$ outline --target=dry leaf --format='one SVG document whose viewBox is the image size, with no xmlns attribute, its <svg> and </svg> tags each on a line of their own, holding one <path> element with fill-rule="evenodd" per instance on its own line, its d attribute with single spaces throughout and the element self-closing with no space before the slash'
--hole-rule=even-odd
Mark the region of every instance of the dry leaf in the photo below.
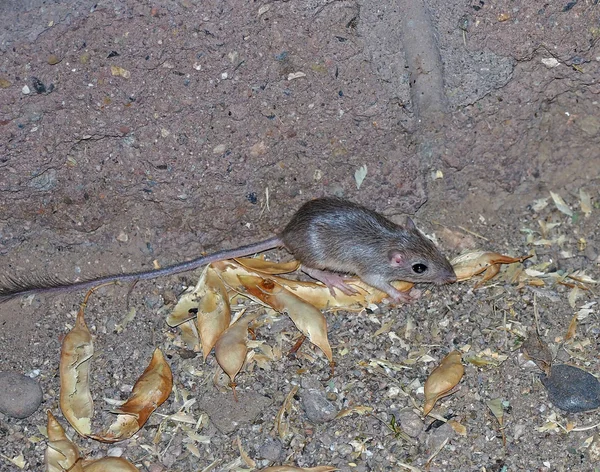
<svg viewBox="0 0 600 472">
<path fill-rule="evenodd" d="M 290 431 L 290 424 L 289 419 L 290 413 L 292 409 L 292 401 L 299 388 L 297 385 L 290 390 L 277 414 L 275 421 L 275 429 L 279 437 L 282 441 L 286 440 Z"/>
<path fill-rule="evenodd" d="M 502 399 L 498 398 L 487 402 L 487 405 L 490 409 L 497 420 L 499 424 L 504 446 L 506 446 L 506 438 L 504 432 L 504 423 L 503 425 L 504 410 L 503 403 Z"/>
<path fill-rule="evenodd" d="M 431 411 L 438 400 L 452 393 L 452 390 L 457 386 L 464 374 L 464 368 L 461 361 L 461 353 L 458 351 L 453 351 L 447 355 L 429 376 L 425 383 L 424 387 L 425 403 L 423 409 L 423 414 L 428 415 Z"/>
<path fill-rule="evenodd" d="M 232 387 L 235 386 L 234 378 L 238 374 L 242 367 L 246 358 L 247 350 L 247 346 L 248 324 L 257 318 L 258 314 L 254 314 L 241 317 L 224 332 L 217 341 L 215 347 L 215 355 L 217 361 L 223 370 L 230 378 Z"/>
<path fill-rule="evenodd" d="M 452 428 L 456 433 L 462 436 L 467 436 L 467 431 L 466 427 L 457 421 L 452 419 L 447 422 Z"/>
<path fill-rule="evenodd" d="M 335 419 L 339 419 L 352 414 L 355 413 L 359 415 L 363 415 L 369 413 L 373 411 L 372 407 L 357 405 L 341 410 L 336 416 Z"/>
<path fill-rule="evenodd" d="M 585 217 L 589 217 L 592 211 L 592 209 L 591 196 L 582 188 L 581 188 L 579 193 L 580 199 L 580 205 L 581 209 L 585 216 Z"/>
<path fill-rule="evenodd" d="M 257 17 L 258 15 L 259 17 L 270 10 L 271 6 L 272 5 L 266 4 L 268 5 L 263 5 L 259 8 Z"/>
<path fill-rule="evenodd" d="M 104 442 L 113 443 L 132 437 L 146 422 L 151 414 L 169 397 L 173 383 L 171 370 L 161 351 L 157 348 L 154 352 L 151 360 L 148 366 L 135 384 L 129 399 L 115 412 L 119 415 L 106 432 L 96 435 L 89 435 L 94 439 Z"/>
<path fill-rule="evenodd" d="M 559 194 L 550 191 L 550 194 L 554 202 L 557 209 L 561 212 L 571 217 L 573 216 L 573 212 Z"/>
<path fill-rule="evenodd" d="M 306 74 L 300 71 L 297 72 L 288 74 L 287 79 L 289 81 L 300 78 L 305 77 L 306 77 Z"/>
<path fill-rule="evenodd" d="M 565 341 L 569 341 L 575 337 L 578 324 L 578 316 L 576 313 L 572 318 L 570 323 L 568 329 L 567 333 L 565 337 Z"/>
<path fill-rule="evenodd" d="M 242 459 L 246 466 L 252 469 L 256 469 L 256 463 L 248 454 L 244 449 L 243 447 L 239 436 L 237 436 L 236 440 L 241 459 Z"/>
<path fill-rule="evenodd" d="M 496 418 L 500 426 L 503 427 L 503 420 L 504 410 L 501 397 L 496 399 L 487 401 L 487 405 L 488 407 Z"/>
<path fill-rule="evenodd" d="M 520 350 L 529 358 L 535 362 L 538 367 L 548 375 L 549 373 L 552 362 L 552 354 L 547 344 L 543 342 L 535 330 L 532 329 L 528 337 L 523 343 Z"/>
<path fill-rule="evenodd" d="M 356 170 L 354 175 L 357 188 L 359 190 L 364 180 L 367 175 L 368 170 L 366 164 L 364 164 Z"/>
<path fill-rule="evenodd" d="M 130 71 L 127 70 L 118 66 L 111 66 L 111 74 L 114 76 L 120 76 L 126 79 L 130 79 L 131 75 Z"/>
<path fill-rule="evenodd" d="M 246 288 L 248 292 L 270 306 L 277 311 L 288 315 L 292 320 L 301 333 L 305 335 L 313 344 L 320 348 L 330 362 L 333 361 L 331 348 L 327 336 L 327 326 L 325 318 L 321 311 L 271 280 L 264 280 L 258 277 L 252 276 L 240 276 L 239 278 Z"/>
<path fill-rule="evenodd" d="M 578 270 L 567 276 L 569 278 L 578 282 L 590 284 L 595 284 L 599 282 L 589 276 L 583 271 Z"/>
<path fill-rule="evenodd" d="M 45 472 L 62 472 L 66 471 L 79 472 L 83 471 L 83 467 L 80 458 L 80 454 L 76 445 L 68 439 L 63 428 L 48 409 L 47 414 L 48 421 L 47 425 L 48 441 L 45 457 Z"/>
<path fill-rule="evenodd" d="M 578 299 L 584 295 L 584 293 L 579 287 L 575 286 L 571 289 L 571 290 L 568 296 L 568 300 L 569 304 L 573 309 L 576 307 L 576 303 Z"/>
<path fill-rule="evenodd" d="M 91 422 L 94 412 L 93 400 L 90 391 L 89 379 L 92 356 L 94 352 L 92 338 L 84 319 L 85 302 L 78 313 L 75 325 L 71 331 L 64 338 L 61 349 L 60 368 L 60 405 L 64 416 L 72 426 L 80 435 L 85 436 L 91 434 Z"/>
<path fill-rule="evenodd" d="M 493 252 L 478 250 L 464 252 L 450 261 L 457 275 L 457 281 L 462 281 L 467 280 L 478 274 L 485 272 L 483 279 L 475 286 L 478 286 L 494 277 L 499 272 L 501 264 L 511 264 L 517 262 L 522 262 L 531 257 L 532 255 L 516 257 L 512 257 Z"/>
</svg>

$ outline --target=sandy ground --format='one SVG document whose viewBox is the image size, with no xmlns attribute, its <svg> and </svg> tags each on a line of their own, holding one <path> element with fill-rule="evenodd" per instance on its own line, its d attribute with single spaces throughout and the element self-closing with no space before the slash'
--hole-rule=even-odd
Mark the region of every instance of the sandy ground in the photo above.
<svg viewBox="0 0 600 472">
<path fill-rule="evenodd" d="M 599 430 L 585 427 L 600 423 L 599 412 L 568 414 L 552 405 L 534 367 L 522 360 L 518 346 L 534 326 L 558 359 L 599 375 L 600 326 L 594 282 L 573 294 L 576 282 L 561 278 L 578 271 L 599 280 L 600 222 L 600 7 L 595 0 L 554 2 L 427 1 L 424 10 L 431 21 L 430 35 L 438 49 L 419 53 L 408 32 L 406 2 L 298 1 L 253 2 L 183 1 L 12 1 L 0 3 L 0 276 L 67 279 L 163 266 L 215 250 L 253 242 L 279 231 L 303 201 L 325 195 L 341 196 L 367 205 L 400 223 L 408 213 L 450 258 L 465 249 L 483 249 L 513 255 L 535 255 L 523 265 L 543 273 L 538 284 L 518 279 L 514 266 L 478 290 L 472 280 L 445 287 L 423 287 L 423 297 L 413 305 L 326 314 L 336 367 L 333 379 L 322 353 L 306 342 L 296 357 L 277 356 L 269 362 L 250 365 L 236 378 L 241 401 L 234 403 L 231 391 L 215 387 L 216 360 L 181 347 L 179 332 L 164 323 L 182 289 L 196 282 L 199 272 L 138 283 L 128 301 L 136 316 L 122 329 L 118 328 L 127 313 L 127 287 L 104 287 L 90 301 L 85 316 L 95 337 L 93 390 L 100 427 L 112 419 L 104 398 L 125 399 L 156 347 L 162 349 L 173 371 L 175 391 L 134 438 L 112 446 L 86 439 L 67 429 L 87 459 L 118 454 L 147 471 L 242 470 L 284 464 L 303 466 L 331 465 L 344 471 L 407 470 L 401 463 L 432 471 L 593 471 L 599 462 Z M 42 470 L 46 441 L 40 430 L 49 408 L 66 427 L 58 406 L 60 345 L 84 296 L 83 292 L 57 296 L 34 296 L 0 305 L 0 368 L 33 376 L 44 392 L 43 403 L 34 415 L 22 420 L 0 414 L 0 470 L 17 470 L 21 453 L 27 470 Z M 457 392 L 441 400 L 434 413 L 451 417 L 465 427 L 458 431 L 418 415 L 424 379 L 447 353 L 457 349 L 490 362 L 464 362 L 466 372 Z M 287 353 L 299 333 L 284 316 L 256 330 L 258 339 Z M 301 387 L 291 401 L 289 434 L 281 435 L 274 428 L 275 417 L 294 385 Z M 505 442 L 487 401 L 503 399 Z M 579 320 L 576 338 L 563 344 L 570 322 L 585 304 L 590 309 Z M 331 419 L 335 413 L 352 406 L 371 407 L 370 414 Z M 436 70 L 444 81 L 427 83 L 428 95 L 419 98 L 415 77 L 426 81 Z M 194 425 L 164 418 L 181 410 L 186 398 L 196 399 L 183 409 Z M 557 208 L 549 193 L 560 194 L 573 213 L 570 217 Z M 359 187 L 354 173 L 364 165 L 368 172 Z M 591 214 L 581 206 L 582 195 L 591 197 Z M 290 258 L 281 251 L 269 253 L 274 258 Z M 393 430 L 392 417 L 406 434 Z M 240 444 L 250 459 L 241 459 Z"/>
</svg>

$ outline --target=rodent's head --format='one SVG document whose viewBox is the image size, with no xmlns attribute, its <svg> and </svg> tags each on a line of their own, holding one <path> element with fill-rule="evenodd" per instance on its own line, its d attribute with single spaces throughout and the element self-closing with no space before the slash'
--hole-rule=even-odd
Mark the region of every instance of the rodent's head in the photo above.
<svg viewBox="0 0 600 472">
<path fill-rule="evenodd" d="M 456 282 L 457 278 L 453 268 L 448 260 L 431 241 L 418 230 L 411 219 L 407 217 L 407 222 L 405 226 L 406 231 L 402 241 L 401 248 L 393 248 L 389 250 L 387 255 L 390 266 L 397 280 L 403 280 L 411 282 L 425 282 L 439 285 Z"/>
</svg>

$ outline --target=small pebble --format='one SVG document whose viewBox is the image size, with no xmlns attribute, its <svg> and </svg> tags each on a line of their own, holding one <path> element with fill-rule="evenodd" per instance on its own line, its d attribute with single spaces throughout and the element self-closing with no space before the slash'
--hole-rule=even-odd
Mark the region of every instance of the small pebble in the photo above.
<svg viewBox="0 0 600 472">
<path fill-rule="evenodd" d="M 311 388 L 302 391 L 302 404 L 308 420 L 316 424 L 324 423 L 333 420 L 337 413 L 335 406 L 331 402 L 327 400 L 326 394 L 321 390 Z"/>
<path fill-rule="evenodd" d="M 123 449 L 119 447 L 112 447 L 114 448 L 110 448 L 107 453 L 107 456 L 112 457 L 121 457 L 123 454 Z"/>
<path fill-rule="evenodd" d="M 29 417 L 37 410 L 41 403 L 43 396 L 41 388 L 36 381 L 22 374 L 12 371 L 0 372 L 0 412 L 10 417 L 23 419 Z"/>
<path fill-rule="evenodd" d="M 223 154 L 226 150 L 227 149 L 225 144 L 218 144 L 213 150 L 213 154 L 217 155 L 222 154 Z"/>
<path fill-rule="evenodd" d="M 30 88 L 26 85 L 22 87 L 22 93 L 27 95 L 31 93 L 31 92 Z"/>
<path fill-rule="evenodd" d="M 48 171 L 40 174 L 29 181 L 29 186 L 41 191 L 48 191 L 52 189 L 56 186 L 58 182 L 57 177 L 57 173 L 56 169 L 49 169 Z"/>
<path fill-rule="evenodd" d="M 598 252 L 594 246 L 588 245 L 585 250 L 584 255 L 585 253 L 586 258 L 592 262 L 596 261 L 598 258 Z"/>
<path fill-rule="evenodd" d="M 61 62 L 62 59 L 57 56 L 58 55 L 52 54 L 48 57 L 47 63 L 48 62 L 49 65 L 55 65 Z"/>
<path fill-rule="evenodd" d="M 260 447 L 258 453 L 259 457 L 268 460 L 272 462 L 276 462 L 280 461 L 283 449 L 281 442 L 279 440 L 270 438 L 266 440 Z"/>
<path fill-rule="evenodd" d="M 418 414 L 411 410 L 405 410 L 397 413 L 396 418 L 397 423 L 399 423 L 402 430 L 409 436 L 415 439 L 422 432 L 424 428 L 424 424 L 422 420 Z"/>
<path fill-rule="evenodd" d="M 36 77 L 32 77 L 31 80 L 32 85 L 37 94 L 42 94 L 47 92 L 47 90 L 45 84 L 39 79 Z"/>
</svg>

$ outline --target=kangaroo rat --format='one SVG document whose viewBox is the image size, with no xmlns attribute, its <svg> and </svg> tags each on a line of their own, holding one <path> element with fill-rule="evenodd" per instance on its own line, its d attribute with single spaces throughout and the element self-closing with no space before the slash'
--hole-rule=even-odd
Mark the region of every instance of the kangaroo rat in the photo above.
<svg viewBox="0 0 600 472">
<path fill-rule="evenodd" d="M 391 281 L 426 282 L 441 284 L 455 282 L 456 276 L 451 265 L 431 241 L 419 232 L 409 217 L 404 227 L 397 225 L 381 215 L 360 205 L 337 198 L 320 198 L 308 202 L 301 206 L 281 233 L 277 236 L 263 241 L 233 249 L 223 250 L 185 262 L 155 270 L 109 275 L 77 282 L 43 281 L 9 278 L 6 286 L 0 286 L 0 302 L 31 293 L 59 293 L 90 288 L 103 283 L 116 281 L 127 282 L 149 279 L 185 272 L 217 261 L 245 256 L 282 246 L 301 262 L 305 272 L 329 286 L 332 293 L 334 287 L 345 293 L 355 293 L 354 289 L 347 285 L 339 273 L 354 273 L 368 284 L 385 292 L 395 301 L 407 301 L 411 297 L 389 285 Z"/>
</svg>

